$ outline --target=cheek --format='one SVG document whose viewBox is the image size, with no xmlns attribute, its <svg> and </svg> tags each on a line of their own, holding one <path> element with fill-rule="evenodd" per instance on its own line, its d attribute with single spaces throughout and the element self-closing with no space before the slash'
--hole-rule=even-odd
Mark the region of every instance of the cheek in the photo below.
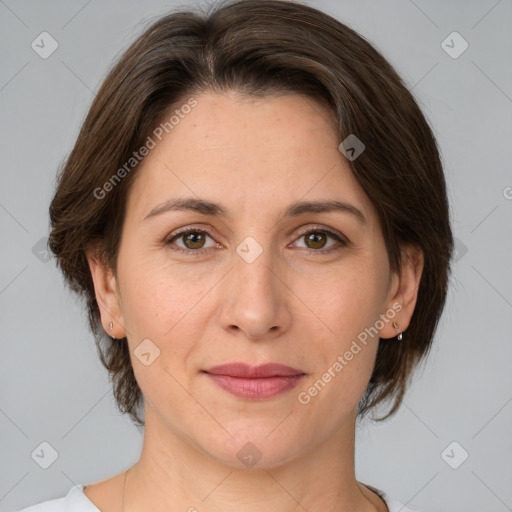
<svg viewBox="0 0 512 512">
<path fill-rule="evenodd" d="M 130 355 L 136 379 L 146 398 L 151 402 L 173 400 L 178 400 L 184 391 L 178 382 L 187 387 L 187 380 L 193 376 L 187 367 L 188 361 L 195 359 L 190 355 L 198 349 L 197 341 L 205 329 L 212 298 L 211 291 L 218 279 L 212 272 L 198 272 L 192 263 L 187 266 L 171 263 L 167 259 L 150 257 L 127 257 L 120 258 L 118 266 L 119 280 L 123 284 L 121 289 L 122 309 L 130 347 Z M 149 353 L 158 355 L 148 367 L 138 358 L 144 340 L 151 340 Z M 183 395 L 183 400 L 187 400 L 187 396 Z M 131 254 L 127 251 L 123 254 Z"/>
<path fill-rule="evenodd" d="M 212 272 L 198 272 L 196 267 L 192 264 L 185 265 L 173 262 L 162 253 L 158 257 L 139 255 L 135 254 L 133 258 L 124 257 L 119 259 L 119 280 L 124 284 L 121 291 L 122 299 L 122 308 L 127 330 L 136 338 L 147 337 L 161 343 L 170 335 L 172 331 L 181 332 L 190 322 L 191 314 L 196 322 L 198 319 L 195 310 L 199 311 L 208 300 L 208 293 L 216 281 Z"/>
<path fill-rule="evenodd" d="M 349 410 L 356 405 L 366 388 L 374 367 L 379 338 L 374 329 L 383 305 L 385 294 L 385 277 L 377 262 L 368 253 L 368 257 L 347 258 L 337 271 L 323 276 L 317 275 L 316 286 L 310 286 L 313 281 L 303 278 L 296 295 L 307 297 L 306 303 L 309 310 L 303 320 L 309 323 L 308 333 L 322 333 L 316 344 L 312 356 L 317 361 L 315 373 L 306 385 L 314 388 L 302 389 L 314 396 L 316 392 L 323 397 L 317 402 L 328 408 L 334 406 L 339 413 L 346 406 Z"/>
<path fill-rule="evenodd" d="M 353 255 L 342 261 L 335 269 L 331 269 L 328 273 L 315 271 L 309 274 L 305 273 L 297 280 L 295 288 L 299 297 L 304 297 L 304 303 L 314 317 L 327 327 L 332 341 L 338 348 L 343 347 L 346 342 L 355 337 L 367 327 L 374 324 L 380 314 L 385 296 L 385 283 L 378 265 L 371 257 Z"/>
</svg>

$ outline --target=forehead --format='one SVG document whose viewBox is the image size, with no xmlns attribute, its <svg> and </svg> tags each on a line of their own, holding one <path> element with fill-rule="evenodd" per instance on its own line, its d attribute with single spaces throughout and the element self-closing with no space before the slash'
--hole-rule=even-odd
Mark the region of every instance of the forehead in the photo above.
<svg viewBox="0 0 512 512">
<path fill-rule="evenodd" d="M 330 111 L 324 106 L 305 96 L 293 94 L 258 98 L 244 98 L 234 93 L 220 94 L 204 93 L 194 96 L 197 105 L 181 117 L 145 157 L 129 196 L 129 210 L 149 211 L 156 202 L 182 195 L 213 199 L 217 202 L 228 202 L 237 211 L 253 208 L 261 212 L 268 211 L 273 204 L 280 207 L 302 198 L 311 200 L 316 198 L 345 200 L 354 203 L 369 214 L 370 203 L 338 149 L 339 141 Z"/>
</svg>

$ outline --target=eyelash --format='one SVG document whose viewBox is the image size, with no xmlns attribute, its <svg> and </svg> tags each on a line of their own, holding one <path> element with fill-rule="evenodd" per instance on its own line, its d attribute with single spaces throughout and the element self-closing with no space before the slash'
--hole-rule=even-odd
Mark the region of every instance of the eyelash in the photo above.
<svg viewBox="0 0 512 512">
<path fill-rule="evenodd" d="M 340 245 L 335 245 L 327 249 L 311 249 L 303 248 L 308 254 L 321 255 L 325 255 L 340 250 L 349 244 L 344 240 L 335 232 L 329 229 L 317 227 L 315 228 L 310 228 L 298 235 L 298 239 L 306 236 L 312 233 L 324 233 L 335 239 Z M 212 233 L 208 229 L 190 228 L 186 228 L 173 234 L 165 240 L 165 245 L 171 245 L 173 241 L 181 236 L 191 233 L 203 233 L 209 235 L 212 239 L 213 237 Z M 183 249 L 178 247 L 176 248 L 172 248 L 172 250 L 182 253 L 188 254 L 201 255 L 213 247 L 202 249 Z"/>
</svg>

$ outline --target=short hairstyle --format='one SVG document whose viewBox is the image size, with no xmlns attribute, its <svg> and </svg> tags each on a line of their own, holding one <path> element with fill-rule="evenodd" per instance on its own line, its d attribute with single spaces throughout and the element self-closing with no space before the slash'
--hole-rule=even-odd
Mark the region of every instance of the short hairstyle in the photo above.
<svg viewBox="0 0 512 512">
<path fill-rule="evenodd" d="M 102 327 L 86 252 L 92 246 L 99 247 L 102 260 L 116 273 L 116 263 L 128 191 L 141 164 L 132 157 L 174 109 L 195 93 L 232 91 L 248 97 L 298 93 L 327 106 L 334 120 L 340 142 L 353 133 L 366 147 L 356 160 L 347 159 L 352 173 L 378 212 L 391 269 L 398 273 L 402 266 L 401 249 L 407 243 L 421 248 L 425 260 L 415 310 L 402 342 L 380 340 L 374 370 L 356 413 L 360 418 L 382 401 L 395 398 L 391 408 L 378 422 L 394 414 L 400 405 L 414 369 L 429 352 L 446 297 L 453 245 L 445 180 L 438 148 L 433 133 L 413 96 L 388 61 L 365 39 L 336 19 L 312 7 L 287 0 L 240 0 L 216 3 L 207 10 L 185 8 L 156 19 L 120 57 L 101 86 L 82 125 L 74 147 L 61 168 L 50 209 L 51 231 L 48 243 L 69 286 L 85 299 L 91 328 L 102 363 L 109 372 L 118 409 L 140 425 L 145 424 L 138 409 L 144 398 L 133 373 L 127 340 L 111 340 Z"/>
</svg>

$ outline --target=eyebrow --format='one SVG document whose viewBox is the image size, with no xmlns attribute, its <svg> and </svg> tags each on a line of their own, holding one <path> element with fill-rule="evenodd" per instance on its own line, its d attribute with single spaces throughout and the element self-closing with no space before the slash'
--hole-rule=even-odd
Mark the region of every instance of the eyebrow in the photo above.
<svg viewBox="0 0 512 512">
<path fill-rule="evenodd" d="M 207 200 L 190 197 L 186 198 L 170 199 L 154 207 L 143 219 L 145 221 L 150 219 L 165 212 L 174 211 L 191 211 L 200 214 L 226 218 L 230 216 L 229 210 L 219 204 Z M 349 203 L 343 201 L 333 200 L 326 200 L 324 201 L 301 201 L 293 203 L 286 208 L 283 213 L 283 217 L 296 217 L 308 213 L 339 212 L 351 214 L 362 223 L 367 223 L 367 219 L 361 210 Z"/>
</svg>

